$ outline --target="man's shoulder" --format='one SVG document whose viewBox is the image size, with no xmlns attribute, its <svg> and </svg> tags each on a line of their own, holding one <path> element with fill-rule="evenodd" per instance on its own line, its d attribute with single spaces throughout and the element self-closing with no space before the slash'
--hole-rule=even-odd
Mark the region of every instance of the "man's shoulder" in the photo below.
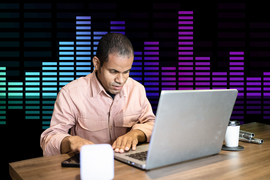
<svg viewBox="0 0 270 180">
<path fill-rule="evenodd" d="M 79 88 L 83 88 L 84 87 L 89 86 L 89 82 L 90 76 L 92 74 L 89 74 L 83 77 L 81 77 L 72 81 L 66 85 L 61 89 L 63 89 L 67 91 L 71 91 L 75 90 Z"/>
<path fill-rule="evenodd" d="M 143 85 L 139 82 L 129 77 L 129 78 L 126 84 L 128 88 L 133 88 L 131 89 L 135 88 L 138 88 L 142 90 L 144 90 L 145 89 Z"/>
</svg>

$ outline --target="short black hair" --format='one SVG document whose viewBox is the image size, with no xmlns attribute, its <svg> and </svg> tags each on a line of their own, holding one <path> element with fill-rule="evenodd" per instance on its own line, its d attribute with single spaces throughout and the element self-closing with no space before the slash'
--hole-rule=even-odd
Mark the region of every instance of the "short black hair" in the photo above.
<svg viewBox="0 0 270 180">
<path fill-rule="evenodd" d="M 102 37 L 99 42 L 96 54 L 96 56 L 100 61 L 100 67 L 102 67 L 103 63 L 108 61 L 108 58 L 109 54 L 116 53 L 117 53 L 122 56 L 130 56 L 130 55 L 134 56 L 134 50 L 132 45 L 129 39 L 124 35 L 120 33 L 108 33 Z"/>
</svg>

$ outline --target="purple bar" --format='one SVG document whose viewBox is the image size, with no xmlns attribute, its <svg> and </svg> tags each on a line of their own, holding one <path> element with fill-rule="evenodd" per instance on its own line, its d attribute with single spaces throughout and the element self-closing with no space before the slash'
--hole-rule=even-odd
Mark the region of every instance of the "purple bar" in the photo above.
<svg viewBox="0 0 270 180">
<path fill-rule="evenodd" d="M 89 19 L 87 20 L 91 19 L 91 16 L 76 16 L 76 19 Z"/>
<path fill-rule="evenodd" d="M 193 26 L 180 26 L 179 25 L 178 30 L 193 30 Z"/>
<path fill-rule="evenodd" d="M 181 76 L 193 76 L 193 72 L 179 72 L 178 75 Z"/>
<path fill-rule="evenodd" d="M 227 76 L 227 72 L 213 72 L 212 75 L 215 76 Z"/>
<path fill-rule="evenodd" d="M 159 69 L 159 67 L 145 67 L 144 70 L 153 70 L 158 71 Z"/>
<path fill-rule="evenodd" d="M 230 76 L 243 76 L 244 74 L 244 72 L 230 72 Z"/>
<path fill-rule="evenodd" d="M 193 42 L 188 41 L 190 42 L 184 41 L 180 41 L 179 40 L 178 45 L 193 45 Z"/>
<path fill-rule="evenodd" d="M 196 77 L 195 80 L 198 81 L 210 81 L 210 78 L 208 77 Z"/>
<path fill-rule="evenodd" d="M 157 77 L 145 77 L 145 81 L 159 81 L 159 78 Z"/>
<path fill-rule="evenodd" d="M 217 86 L 227 86 L 227 82 L 212 82 L 212 85 Z"/>
<path fill-rule="evenodd" d="M 160 74 L 157 72 L 144 72 L 144 75 L 149 75 L 158 76 Z"/>
<path fill-rule="evenodd" d="M 178 11 L 178 14 L 193 14 L 193 11 Z"/>
<path fill-rule="evenodd" d="M 270 72 L 264 72 L 263 74 L 266 76 L 270 76 Z"/>
<path fill-rule="evenodd" d="M 163 87 L 164 86 L 168 85 L 171 86 L 175 86 L 177 84 L 174 82 L 162 82 Z"/>
<path fill-rule="evenodd" d="M 134 55 L 142 55 L 142 52 L 134 52 Z"/>
<path fill-rule="evenodd" d="M 91 24 L 91 21 L 76 21 L 76 24 Z"/>
<path fill-rule="evenodd" d="M 244 52 L 230 52 L 230 55 L 244 55 Z"/>
<path fill-rule="evenodd" d="M 125 28 L 125 26 L 111 26 L 110 29 L 114 30 L 118 29 L 116 30 L 121 30 L 119 29 L 124 30 Z"/>
<path fill-rule="evenodd" d="M 125 21 L 111 21 L 110 24 L 125 24 Z"/>
<path fill-rule="evenodd" d="M 162 67 L 162 70 L 176 70 L 176 68 L 174 67 Z"/>
<path fill-rule="evenodd" d="M 142 60 L 142 57 L 134 57 L 134 60 Z"/>
<path fill-rule="evenodd" d="M 244 88 L 242 87 L 232 87 L 232 89 L 237 89 L 239 91 L 244 91 Z"/>
<path fill-rule="evenodd" d="M 231 76 L 230 81 L 244 81 L 244 78 L 242 77 L 232 77 Z"/>
<path fill-rule="evenodd" d="M 179 62 L 178 65 L 181 66 L 187 66 L 185 65 L 192 66 L 193 64 L 193 62 Z"/>
<path fill-rule="evenodd" d="M 178 60 L 193 60 L 193 57 L 178 57 Z"/>
<path fill-rule="evenodd" d="M 178 55 L 193 55 L 193 52 L 178 52 Z"/>
<path fill-rule="evenodd" d="M 159 88 L 153 87 L 146 87 L 146 89 L 145 87 L 146 91 L 159 91 Z"/>
<path fill-rule="evenodd" d="M 230 60 L 244 60 L 244 57 L 230 57 Z"/>
<path fill-rule="evenodd" d="M 144 50 L 159 50 L 159 47 L 144 47 Z"/>
<path fill-rule="evenodd" d="M 195 67 L 195 70 L 210 70 L 210 67 Z"/>
<path fill-rule="evenodd" d="M 193 20 L 193 16 L 178 16 L 178 19 L 181 20 L 185 19 L 188 20 Z"/>
<path fill-rule="evenodd" d="M 246 93 L 247 96 L 261 96 L 261 93 Z"/>
<path fill-rule="evenodd" d="M 210 66 L 210 62 L 196 62 L 195 65 L 198 66 Z"/>
<path fill-rule="evenodd" d="M 195 75 L 198 76 L 210 76 L 210 72 L 196 72 Z"/>
<path fill-rule="evenodd" d="M 263 93 L 263 96 L 270 96 L 270 93 Z"/>
<path fill-rule="evenodd" d="M 249 81 L 261 81 L 261 77 L 247 77 L 246 80 Z"/>
<path fill-rule="evenodd" d="M 181 77 L 177 79 L 180 81 L 193 81 L 193 77 Z"/>
<path fill-rule="evenodd" d="M 193 50 L 193 47 L 178 47 L 178 50 Z"/>
<path fill-rule="evenodd" d="M 212 89 L 227 89 L 227 87 L 212 87 Z"/>
<path fill-rule="evenodd" d="M 212 80 L 215 81 L 227 81 L 227 78 L 225 77 L 213 77 Z"/>
<path fill-rule="evenodd" d="M 247 111 L 247 114 L 261 114 L 261 111 Z"/>
<path fill-rule="evenodd" d="M 159 57 L 144 57 L 145 60 L 159 60 Z"/>
<path fill-rule="evenodd" d="M 195 60 L 210 60 L 210 57 L 195 57 Z"/>
<path fill-rule="evenodd" d="M 269 86 L 270 84 L 270 82 L 264 82 L 263 85 L 265 85 Z"/>
<path fill-rule="evenodd" d="M 210 89 L 210 87 L 197 87 L 194 89 L 199 90 L 203 90 Z"/>
<path fill-rule="evenodd" d="M 230 66 L 244 66 L 244 62 L 230 62 Z"/>
<path fill-rule="evenodd" d="M 184 85 L 182 86 L 193 86 L 193 82 L 179 82 L 178 85 L 180 86 Z"/>
<path fill-rule="evenodd" d="M 144 65 L 153 66 L 159 66 L 159 63 L 157 62 L 145 62 Z"/>
<path fill-rule="evenodd" d="M 177 74 L 174 72 L 162 72 L 162 75 L 175 76 Z"/>
<path fill-rule="evenodd" d="M 262 89 L 265 91 L 270 91 L 270 87 L 266 87 Z"/>
<path fill-rule="evenodd" d="M 140 66 L 142 66 L 142 62 L 133 62 L 133 65 Z"/>
<path fill-rule="evenodd" d="M 244 67 L 230 67 L 230 70 L 244 70 Z"/>
<path fill-rule="evenodd" d="M 162 90 L 176 90 L 176 88 L 172 87 L 162 87 Z"/>
<path fill-rule="evenodd" d="M 193 40 L 193 36 L 179 36 L 178 39 L 181 40 Z"/>
<path fill-rule="evenodd" d="M 178 21 L 178 24 L 193 24 L 193 21 Z"/>
<path fill-rule="evenodd" d="M 179 30 L 178 35 L 193 35 L 193 32 L 191 31 L 184 31 L 186 32 L 182 31 L 180 31 Z"/>
<path fill-rule="evenodd" d="M 261 86 L 261 82 L 247 82 L 246 84 L 249 86 Z"/>
<path fill-rule="evenodd" d="M 111 33 L 120 33 L 124 35 L 125 35 L 125 32 L 121 31 L 111 31 Z"/>
<path fill-rule="evenodd" d="M 270 78 L 268 77 L 264 77 L 263 80 L 266 81 L 270 81 Z"/>
<path fill-rule="evenodd" d="M 168 77 L 166 78 L 162 78 L 162 81 L 175 81 L 176 79 L 177 78 Z"/>
<path fill-rule="evenodd" d="M 230 82 L 230 86 L 243 86 L 245 84 L 242 82 Z"/>
<path fill-rule="evenodd" d="M 196 87 L 197 85 L 202 86 L 200 85 L 206 86 L 210 86 L 210 82 L 197 82 L 195 83 Z"/>
<path fill-rule="evenodd" d="M 159 42 L 144 42 L 144 45 L 159 45 Z"/>
<path fill-rule="evenodd" d="M 263 90 L 259 87 L 255 88 L 256 87 L 247 87 L 247 91 L 260 91 Z"/>
<path fill-rule="evenodd" d="M 193 70 L 193 67 L 179 67 L 178 70 Z"/>
<path fill-rule="evenodd" d="M 147 86 L 148 85 L 155 85 L 153 86 L 157 85 L 158 87 L 159 83 L 160 82 L 146 82 L 143 84 Z"/>
<path fill-rule="evenodd" d="M 159 55 L 159 52 L 144 52 L 144 55 Z"/>
</svg>

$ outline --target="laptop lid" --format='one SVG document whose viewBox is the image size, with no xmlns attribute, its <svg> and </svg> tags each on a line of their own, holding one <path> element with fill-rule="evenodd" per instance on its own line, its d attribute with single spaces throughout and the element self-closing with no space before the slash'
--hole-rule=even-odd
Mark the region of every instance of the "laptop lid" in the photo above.
<svg viewBox="0 0 270 180">
<path fill-rule="evenodd" d="M 236 89 L 224 89 L 222 90 L 170 90 L 162 91 L 159 100 L 155 123 L 150 141 L 146 164 L 146 169 L 151 169 L 176 163 L 210 155 L 220 153 L 226 130 L 237 96 L 238 92 Z"/>
</svg>

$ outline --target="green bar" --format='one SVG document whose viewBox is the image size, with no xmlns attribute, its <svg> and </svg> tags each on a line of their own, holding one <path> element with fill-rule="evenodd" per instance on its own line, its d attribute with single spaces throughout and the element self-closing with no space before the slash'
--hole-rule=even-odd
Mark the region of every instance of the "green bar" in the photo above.
<svg viewBox="0 0 270 180">
<path fill-rule="evenodd" d="M 8 106 L 8 109 L 23 109 L 23 106 Z"/>
<path fill-rule="evenodd" d="M 43 126 L 44 125 L 46 125 L 50 124 L 50 121 L 42 121 Z"/>
<path fill-rule="evenodd" d="M 51 126 L 42 126 L 43 131 L 44 130 L 49 128 Z"/>
<path fill-rule="evenodd" d="M 14 88 L 12 87 L 11 89 L 9 86 L 8 91 L 23 91 L 23 88 L 18 87 Z"/>
<path fill-rule="evenodd" d="M 26 101 L 26 104 L 40 104 L 40 101 Z"/>
<path fill-rule="evenodd" d="M 0 121 L 0 125 L 6 125 L 6 121 Z"/>
<path fill-rule="evenodd" d="M 23 101 L 8 101 L 8 104 L 23 104 Z"/>
<path fill-rule="evenodd" d="M 0 101 L 0 104 L 6 104 L 6 101 Z"/>
<path fill-rule="evenodd" d="M 54 108 L 54 106 L 42 106 L 42 109 L 50 109 L 50 110 Z"/>
<path fill-rule="evenodd" d="M 6 82 L 0 82 L 0 86 L 6 86 Z"/>
<path fill-rule="evenodd" d="M 21 82 L 8 82 L 8 86 L 22 86 L 24 84 Z"/>
<path fill-rule="evenodd" d="M 41 88 L 31 87 L 26 87 L 25 90 L 28 91 L 39 91 L 40 89 Z"/>
<path fill-rule="evenodd" d="M 6 77 L 0 77 L 0 81 L 6 81 Z"/>
<path fill-rule="evenodd" d="M 40 74 L 40 72 L 25 72 L 25 75 L 28 76 L 39 76 Z"/>
<path fill-rule="evenodd" d="M 38 82 L 25 82 L 25 85 L 28 86 L 39 86 L 41 84 Z"/>
<path fill-rule="evenodd" d="M 54 101 L 44 101 L 41 103 L 46 104 L 54 104 L 56 102 Z"/>
<path fill-rule="evenodd" d="M 40 109 L 40 107 L 38 106 L 27 106 L 24 108 L 29 109 Z"/>
<path fill-rule="evenodd" d="M 25 111 L 25 114 L 40 114 L 40 111 Z"/>
<path fill-rule="evenodd" d="M 40 94 L 38 93 L 25 93 L 26 96 L 38 96 L 39 98 Z"/>
<path fill-rule="evenodd" d="M 50 120 L 52 116 L 42 116 L 42 119 L 47 119 L 48 120 L 49 119 Z"/>
<path fill-rule="evenodd" d="M 6 70 L 6 67 L 0 67 L 0 70 Z"/>
<path fill-rule="evenodd" d="M 6 72 L 0 72 L 0 76 L 6 76 Z"/>
<path fill-rule="evenodd" d="M 40 117 L 38 116 L 25 116 L 25 119 L 40 119 Z"/>
<path fill-rule="evenodd" d="M 40 81 L 40 78 L 38 77 L 26 77 L 25 80 L 28 81 Z"/>
<path fill-rule="evenodd" d="M 0 91 L 6 91 L 6 88 L 4 87 L 0 87 Z"/>
<path fill-rule="evenodd" d="M 6 119 L 6 116 L 0 116 L 0 119 Z"/>
</svg>

